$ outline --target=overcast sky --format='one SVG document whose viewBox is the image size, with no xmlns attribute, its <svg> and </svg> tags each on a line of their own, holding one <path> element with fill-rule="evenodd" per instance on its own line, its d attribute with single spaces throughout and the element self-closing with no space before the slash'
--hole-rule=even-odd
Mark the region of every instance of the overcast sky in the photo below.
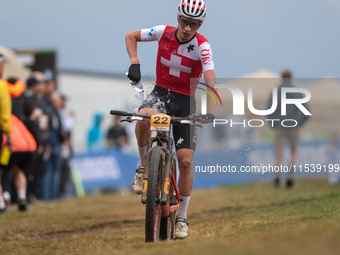
<svg viewBox="0 0 340 255">
<path fill-rule="evenodd" d="M 278 72 L 287 67 L 292 69 L 298 78 L 331 76 L 340 77 L 340 0 L 240 0 L 236 1 L 216 0 L 205 0 L 208 7 L 207 17 L 200 31 L 210 42 L 213 50 L 216 73 L 218 77 L 237 77 L 262 68 Z M 176 26 L 176 7 L 180 0 L 130 0 L 124 1 L 102 0 L 15 0 L 0 0 L 1 11 L 0 20 L 0 45 L 10 48 L 27 48 L 56 49 L 58 53 L 58 67 L 63 70 L 76 70 L 102 72 L 121 75 L 130 64 L 125 48 L 124 36 L 130 31 L 162 24 Z M 142 75 L 154 77 L 157 43 L 139 43 L 139 56 L 142 66 Z"/>
</svg>

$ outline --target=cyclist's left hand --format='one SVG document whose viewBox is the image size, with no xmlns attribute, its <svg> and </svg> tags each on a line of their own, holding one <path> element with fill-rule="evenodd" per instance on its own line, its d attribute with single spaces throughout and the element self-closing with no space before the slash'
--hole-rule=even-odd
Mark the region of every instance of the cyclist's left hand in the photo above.
<svg viewBox="0 0 340 255">
<path fill-rule="evenodd" d="M 203 115 L 201 114 L 198 116 L 201 123 L 206 124 L 212 122 L 215 118 L 216 117 L 212 114 L 210 113 L 208 113 Z"/>
</svg>

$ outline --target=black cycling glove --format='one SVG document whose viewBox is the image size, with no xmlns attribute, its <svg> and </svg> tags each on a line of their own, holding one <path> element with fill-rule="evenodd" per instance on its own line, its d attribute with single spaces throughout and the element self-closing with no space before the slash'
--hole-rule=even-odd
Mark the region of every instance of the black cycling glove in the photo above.
<svg viewBox="0 0 340 255">
<path fill-rule="evenodd" d="M 213 114 L 209 113 L 203 115 L 201 114 L 198 116 L 204 120 L 214 120 L 215 118 L 215 116 Z"/>
<path fill-rule="evenodd" d="M 129 69 L 128 78 L 132 81 L 138 83 L 140 80 L 141 79 L 140 64 L 132 64 Z"/>
</svg>

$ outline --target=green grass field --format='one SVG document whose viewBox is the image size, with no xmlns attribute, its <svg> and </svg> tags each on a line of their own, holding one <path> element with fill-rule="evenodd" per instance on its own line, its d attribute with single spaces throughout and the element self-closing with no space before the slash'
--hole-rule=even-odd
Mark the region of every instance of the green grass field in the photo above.
<svg viewBox="0 0 340 255">
<path fill-rule="evenodd" d="M 144 221 L 145 207 L 140 202 L 140 196 L 131 193 L 108 194 L 35 205 L 29 205 L 27 213 L 18 213 L 16 206 L 10 207 L 8 215 L 0 215 L 0 254 L 162 254 L 310 254 L 340 254 L 340 185 L 329 186 L 325 180 L 298 180 L 294 188 L 290 190 L 284 188 L 274 189 L 271 183 L 256 183 L 233 186 L 227 186 L 206 190 L 195 190 L 192 195 L 188 215 L 190 234 L 187 239 L 149 244 L 144 243 Z"/>
</svg>

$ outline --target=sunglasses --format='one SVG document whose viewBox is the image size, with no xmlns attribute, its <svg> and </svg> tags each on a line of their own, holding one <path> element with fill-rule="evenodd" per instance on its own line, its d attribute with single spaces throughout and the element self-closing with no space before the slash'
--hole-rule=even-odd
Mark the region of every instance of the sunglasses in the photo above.
<svg viewBox="0 0 340 255">
<path fill-rule="evenodd" d="M 191 28 L 192 29 L 196 30 L 197 29 L 198 29 L 201 24 L 201 22 L 199 21 L 191 21 L 184 19 L 181 17 L 179 17 L 179 22 L 180 26 L 182 26 L 184 28 L 188 26 L 188 24 Z"/>
</svg>

